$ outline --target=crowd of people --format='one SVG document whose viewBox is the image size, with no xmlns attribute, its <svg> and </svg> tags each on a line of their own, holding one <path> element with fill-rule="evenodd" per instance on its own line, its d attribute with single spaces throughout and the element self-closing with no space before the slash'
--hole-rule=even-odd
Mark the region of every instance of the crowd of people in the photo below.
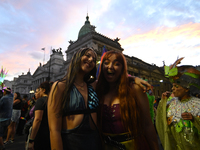
<svg viewBox="0 0 200 150">
<path fill-rule="evenodd" d="M 19 92 L 15 92 L 13 95 L 11 88 L 7 87 L 5 87 L 4 89 L 3 87 L 2 93 L 3 93 L 0 99 L 0 149 L 4 149 L 6 144 L 14 142 L 15 134 L 19 135 L 23 135 L 24 133 L 24 127 L 28 119 L 27 117 L 26 119 L 26 115 L 28 112 L 29 102 L 28 97 L 29 96 L 25 95 L 21 99 L 21 94 Z M 3 137 L 6 137 L 4 141 L 3 142 Z"/>
<path fill-rule="evenodd" d="M 22 100 L 19 92 L 15 92 L 13 96 L 10 88 L 4 88 L 3 96 L 0 100 L 0 150 L 4 149 L 6 144 L 14 142 L 15 133 L 20 134 L 26 133 L 25 146 L 25 150 L 55 150 L 115 150 L 159 150 L 158 137 L 159 135 L 164 150 L 197 150 L 200 146 L 200 99 L 192 96 L 200 91 L 200 72 L 191 66 L 176 67 L 180 60 L 177 60 L 171 67 L 165 66 L 165 74 L 173 84 L 172 89 L 172 93 L 168 91 L 162 94 L 162 98 L 155 100 L 151 86 L 148 82 L 137 77 L 131 76 L 127 74 L 127 66 L 125 57 L 122 53 L 114 51 L 109 51 L 104 54 L 101 60 L 99 73 L 96 77 L 96 65 L 97 53 L 91 48 L 82 48 L 76 52 L 72 58 L 66 74 L 62 79 L 55 82 L 51 82 L 45 81 L 37 88 L 33 99 L 28 101 L 25 95 Z M 4 142 L 3 140 L 3 134 L 8 134 Z"/>
</svg>

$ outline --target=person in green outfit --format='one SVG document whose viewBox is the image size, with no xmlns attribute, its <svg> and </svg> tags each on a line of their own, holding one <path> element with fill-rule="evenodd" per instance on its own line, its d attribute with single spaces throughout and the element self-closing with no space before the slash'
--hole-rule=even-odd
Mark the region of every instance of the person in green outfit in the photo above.
<svg viewBox="0 0 200 150">
<path fill-rule="evenodd" d="M 155 115 L 154 110 L 154 106 L 155 96 L 153 94 L 152 90 L 150 90 L 146 92 L 147 97 L 149 102 L 150 112 L 151 119 L 154 125 L 154 117 Z M 147 78 L 146 80 L 145 78 L 144 80 L 148 82 Z"/>
<path fill-rule="evenodd" d="M 165 66 L 165 76 L 169 78 L 173 85 L 172 90 L 172 97 L 170 92 L 166 92 L 162 94 L 162 98 L 158 106 L 156 120 L 156 126 L 161 142 L 163 146 L 164 150 L 196 150 L 200 149 L 200 99 L 194 96 L 194 93 L 200 92 L 200 72 L 195 67 L 191 66 L 183 66 L 177 67 L 177 66 L 183 58 L 179 58 L 173 65 L 169 66 Z"/>
</svg>

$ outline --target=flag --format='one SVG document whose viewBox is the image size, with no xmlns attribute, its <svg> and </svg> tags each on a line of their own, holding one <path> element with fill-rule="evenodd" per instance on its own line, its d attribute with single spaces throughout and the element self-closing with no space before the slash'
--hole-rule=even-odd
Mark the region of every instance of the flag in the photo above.
<svg viewBox="0 0 200 150">
<path fill-rule="evenodd" d="M 43 50 L 45 50 L 45 48 L 40 49 Z"/>
<path fill-rule="evenodd" d="M 107 50 L 104 45 L 103 49 L 100 61 L 97 71 L 96 76 L 96 78 L 98 78 L 100 66 L 104 55 L 107 51 Z"/>
<path fill-rule="evenodd" d="M 3 65 L 0 72 L 0 84 L 2 84 L 4 80 L 7 75 L 8 71 L 6 73 L 6 69 L 3 69 Z"/>
</svg>

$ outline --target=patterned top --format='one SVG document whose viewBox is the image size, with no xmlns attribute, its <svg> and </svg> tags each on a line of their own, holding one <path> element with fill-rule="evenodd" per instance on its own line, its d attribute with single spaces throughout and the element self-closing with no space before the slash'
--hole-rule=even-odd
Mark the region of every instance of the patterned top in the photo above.
<svg viewBox="0 0 200 150">
<path fill-rule="evenodd" d="M 200 102 L 198 98 L 192 97 L 189 99 L 185 99 L 187 100 L 180 101 L 176 98 L 171 99 L 173 100 L 162 99 L 159 103 L 157 111 L 156 120 L 156 126 L 158 134 L 164 150 L 198 150 L 200 147 L 200 141 L 199 143 L 200 137 L 200 118 L 198 117 L 199 113 L 199 102 Z M 185 112 L 192 113 L 194 121 L 187 120 L 184 120 L 181 116 L 181 114 Z"/>
<path fill-rule="evenodd" d="M 84 99 L 82 95 L 78 90 L 74 84 L 72 87 L 72 91 L 71 89 L 70 96 L 69 106 L 68 108 L 66 103 L 65 109 L 66 108 L 63 116 L 65 116 L 75 114 L 82 114 L 96 112 L 99 105 L 99 101 L 97 97 L 97 95 L 92 86 L 88 84 L 87 86 L 88 90 L 88 101 L 87 108 L 86 108 Z"/>
<path fill-rule="evenodd" d="M 172 117 L 172 122 L 179 122 L 181 118 L 182 120 L 181 114 L 185 112 L 191 113 L 194 116 L 200 116 L 200 103 L 199 99 L 195 97 L 190 97 L 192 98 L 182 101 L 181 101 L 175 98 L 173 98 L 167 110 L 167 117 Z"/>
<path fill-rule="evenodd" d="M 101 141 L 100 135 L 96 125 L 91 115 L 92 112 L 97 112 L 97 109 L 99 105 L 99 101 L 96 93 L 91 85 L 87 85 L 88 89 L 88 100 L 87 107 L 85 106 L 85 102 L 83 97 L 76 87 L 73 85 L 72 89 L 70 93 L 70 96 L 69 109 L 66 104 L 66 113 L 64 113 L 65 116 L 75 114 L 84 114 L 83 120 L 81 122 L 78 126 L 72 129 L 66 130 L 68 129 L 62 129 L 61 134 L 62 132 L 63 149 L 66 150 L 102 150 Z"/>
</svg>

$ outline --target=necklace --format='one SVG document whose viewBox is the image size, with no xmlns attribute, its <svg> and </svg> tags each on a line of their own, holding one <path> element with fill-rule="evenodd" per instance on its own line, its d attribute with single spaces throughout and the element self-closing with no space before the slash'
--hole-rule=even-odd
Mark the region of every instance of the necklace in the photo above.
<svg viewBox="0 0 200 150">
<path fill-rule="evenodd" d="M 170 117 L 171 118 L 170 123 L 173 122 L 177 123 L 178 122 L 179 122 L 181 118 L 182 120 L 182 118 L 181 114 L 185 112 L 190 113 L 194 116 L 198 116 L 198 115 L 200 112 L 200 106 L 199 99 L 195 97 L 191 97 L 190 99 L 185 99 L 185 100 L 181 102 L 180 100 L 176 99 L 175 99 L 170 103 L 168 108 L 167 111 L 167 117 Z"/>
<path fill-rule="evenodd" d="M 84 89 L 85 82 L 84 81 L 82 85 L 80 85 L 75 82 L 74 83 L 79 86 L 81 90 L 85 90 Z"/>
</svg>

